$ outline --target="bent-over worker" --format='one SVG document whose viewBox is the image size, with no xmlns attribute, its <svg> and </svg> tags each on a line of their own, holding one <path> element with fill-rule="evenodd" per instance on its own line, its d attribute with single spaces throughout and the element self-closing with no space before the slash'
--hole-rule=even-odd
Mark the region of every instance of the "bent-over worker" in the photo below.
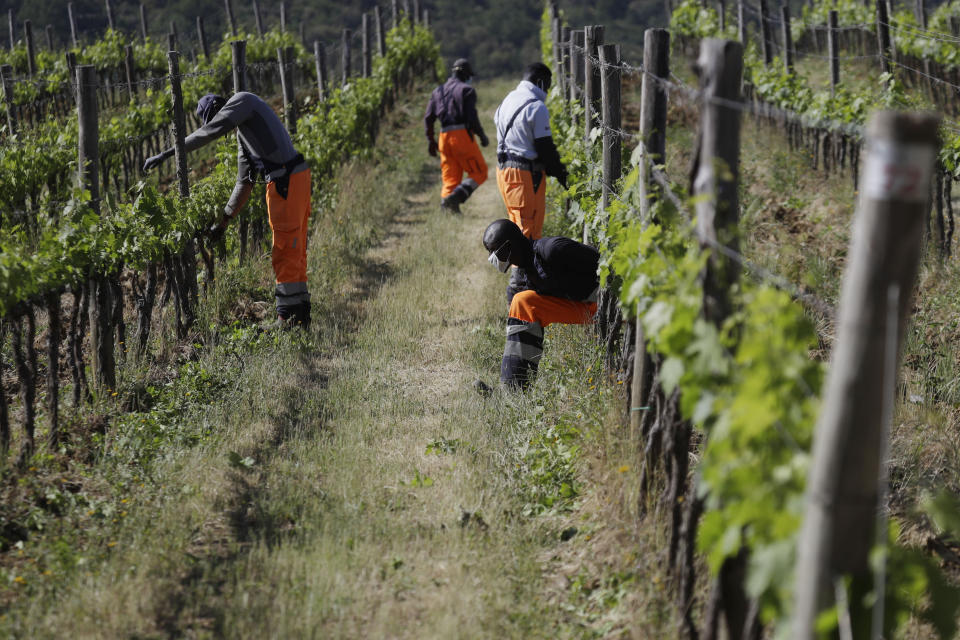
<svg viewBox="0 0 960 640">
<path fill-rule="evenodd" d="M 487 165 L 473 135 L 477 136 L 484 148 L 490 143 L 478 118 L 476 107 L 477 93 L 470 83 L 474 73 L 468 59 L 461 58 L 454 63 L 451 76 L 444 84 L 435 88 L 428 103 L 424 119 L 425 132 L 428 142 L 428 152 L 433 156 L 440 155 L 442 179 L 441 207 L 453 213 L 460 213 L 460 207 L 488 177 Z M 441 129 L 438 142 L 434 133 L 434 123 L 439 120 Z M 464 172 L 469 176 L 463 179 Z"/>
<path fill-rule="evenodd" d="M 185 138 L 187 152 L 198 149 L 236 129 L 238 140 L 238 173 L 236 185 L 220 219 L 207 231 L 214 239 L 221 237 L 226 227 L 247 202 L 257 177 L 266 178 L 266 203 L 272 234 L 272 262 L 276 283 L 275 293 L 278 321 L 281 326 L 301 325 L 306 328 L 310 322 L 310 295 L 307 289 L 307 230 L 311 207 L 311 172 L 303 156 L 297 152 L 284 125 L 268 104 L 256 95 L 248 92 L 238 92 L 228 99 L 212 94 L 205 95 L 198 102 L 197 110 L 202 126 Z M 174 154 L 174 149 L 170 148 L 146 160 L 143 170 L 149 171 Z"/>
<path fill-rule="evenodd" d="M 501 365 L 501 384 L 513 388 L 523 388 L 535 376 L 543 350 L 543 329 L 551 323 L 588 324 L 596 312 L 599 287 L 598 269 L 599 255 L 597 249 L 565 237 L 547 237 L 530 240 L 511 220 L 501 219 L 489 224 L 483 235 L 483 245 L 490 253 L 488 261 L 504 274 L 511 265 L 518 267 L 514 272 L 520 290 L 511 299 L 506 329 L 506 342 Z"/>
</svg>

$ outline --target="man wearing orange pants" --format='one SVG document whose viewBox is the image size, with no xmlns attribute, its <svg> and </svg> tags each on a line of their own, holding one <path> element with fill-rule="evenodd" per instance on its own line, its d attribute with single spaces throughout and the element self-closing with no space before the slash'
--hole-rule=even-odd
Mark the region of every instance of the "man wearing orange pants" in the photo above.
<svg viewBox="0 0 960 640">
<path fill-rule="evenodd" d="M 497 133 L 497 156 L 498 160 L 497 183 L 510 220 L 520 227 L 526 237 L 535 240 L 541 237 L 545 214 L 546 176 L 554 176 L 565 189 L 567 173 L 552 138 L 549 112 L 544 102 L 551 83 L 552 74 L 547 66 L 541 63 L 533 63 L 526 68 L 523 79 L 514 91 L 508 94 L 494 114 Z M 508 300 L 519 290 L 515 271 L 508 286 Z"/>
<path fill-rule="evenodd" d="M 275 297 L 278 320 L 281 326 L 310 326 L 310 295 L 307 289 L 307 230 L 311 207 L 311 174 L 303 156 L 295 150 L 288 132 L 279 118 L 261 98 L 249 92 L 238 92 L 228 100 L 213 94 L 206 95 L 198 101 L 197 114 L 204 126 L 185 138 L 186 151 L 195 150 L 236 129 L 238 133 L 238 177 L 235 187 L 220 219 L 207 232 L 214 239 L 221 237 L 229 223 L 246 203 L 257 176 L 267 179 L 266 201 L 270 225 L 273 232 L 272 260 L 276 281 Z M 171 148 L 145 160 L 144 171 L 150 170 L 175 153 Z"/>
<path fill-rule="evenodd" d="M 441 196 L 441 207 L 453 213 L 460 213 L 460 207 L 487 178 L 487 166 L 482 154 L 473 137 L 475 133 L 485 148 L 489 141 L 479 121 L 476 109 L 476 91 L 469 85 L 474 73 L 468 60 L 461 58 L 454 63 L 451 77 L 432 92 L 424 119 L 425 133 L 428 140 L 428 151 L 433 157 L 440 155 L 443 186 Z M 434 122 L 440 121 L 441 130 L 438 143 L 434 133 Z M 469 176 L 463 179 L 464 172 Z"/>
<path fill-rule="evenodd" d="M 565 237 L 549 237 L 529 240 L 511 220 L 501 219 L 490 224 L 483 234 L 483 245 L 490 253 L 488 261 L 504 274 L 511 264 L 517 267 L 519 290 L 511 299 L 506 331 L 506 342 L 501 365 L 501 384 L 509 388 L 524 388 L 535 375 L 543 350 L 543 329 L 551 323 L 588 324 L 596 312 L 599 283 L 597 272 L 599 253 L 591 247 Z"/>
</svg>

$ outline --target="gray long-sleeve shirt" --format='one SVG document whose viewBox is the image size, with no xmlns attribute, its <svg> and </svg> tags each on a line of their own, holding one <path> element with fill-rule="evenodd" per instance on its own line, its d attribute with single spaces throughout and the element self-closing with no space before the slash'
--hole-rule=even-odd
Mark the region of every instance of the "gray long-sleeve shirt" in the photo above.
<svg viewBox="0 0 960 640">
<path fill-rule="evenodd" d="M 186 137 L 185 144 L 187 152 L 198 149 L 236 129 L 238 133 L 238 178 L 232 194 L 225 208 L 225 215 L 232 216 L 242 208 L 248 199 L 253 183 L 252 173 L 254 169 L 263 173 L 268 180 L 281 176 L 285 172 L 284 165 L 298 156 L 289 134 L 280 119 L 268 104 L 255 94 L 247 92 L 239 92 L 230 97 L 220 111 L 209 122 Z M 294 167 L 291 174 L 305 170 L 309 167 L 304 161 Z"/>
</svg>

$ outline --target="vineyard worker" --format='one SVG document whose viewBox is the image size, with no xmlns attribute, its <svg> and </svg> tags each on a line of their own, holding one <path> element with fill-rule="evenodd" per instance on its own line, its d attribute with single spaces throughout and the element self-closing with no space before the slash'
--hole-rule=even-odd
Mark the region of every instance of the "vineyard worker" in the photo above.
<svg viewBox="0 0 960 640">
<path fill-rule="evenodd" d="M 431 156 L 440 155 L 442 179 L 441 207 L 453 213 L 460 213 L 460 207 L 488 177 L 487 165 L 473 135 L 477 136 L 484 148 L 490 143 L 478 119 L 476 107 L 477 93 L 470 83 L 474 73 L 468 59 L 461 58 L 454 63 L 451 76 L 445 83 L 434 89 L 427 106 L 424 121 L 425 132 L 428 142 L 428 151 Z M 434 133 L 434 122 L 439 120 L 441 129 L 438 143 Z M 463 179 L 464 172 L 469 176 Z"/>
<path fill-rule="evenodd" d="M 585 324 L 590 322 L 597 309 L 599 253 L 596 249 L 565 237 L 547 237 L 531 240 L 510 220 L 500 218 L 486 228 L 482 239 L 485 249 L 490 252 L 488 261 L 504 274 L 511 264 L 515 266 L 522 289 L 511 298 L 506 329 L 506 342 L 501 365 L 501 384 L 509 388 L 524 388 L 536 373 L 543 350 L 543 329 L 551 323 Z"/>
<path fill-rule="evenodd" d="M 523 80 L 500 104 L 494 116 L 497 135 L 497 184 L 510 219 L 522 229 L 524 235 L 533 240 L 541 238 L 545 212 L 546 175 L 553 176 L 566 188 L 567 171 L 561 160 L 552 137 L 549 111 L 544 102 L 551 84 L 551 70 L 540 62 L 527 65 Z"/>
<path fill-rule="evenodd" d="M 238 175 L 236 185 L 220 219 L 207 232 L 214 238 L 221 237 L 229 223 L 245 205 L 258 175 L 267 179 L 266 201 L 270 225 L 273 232 L 272 260 L 276 281 L 276 308 L 280 326 L 302 325 L 306 329 L 310 323 L 310 295 L 307 289 L 307 228 L 311 207 L 311 173 L 303 156 L 297 152 L 285 127 L 269 105 L 256 95 L 239 91 L 227 100 L 218 95 L 208 94 L 199 100 L 196 112 L 203 125 L 184 139 L 187 152 L 198 149 L 235 129 L 239 130 Z M 174 149 L 170 148 L 146 160 L 143 170 L 149 171 L 174 154 Z"/>
</svg>

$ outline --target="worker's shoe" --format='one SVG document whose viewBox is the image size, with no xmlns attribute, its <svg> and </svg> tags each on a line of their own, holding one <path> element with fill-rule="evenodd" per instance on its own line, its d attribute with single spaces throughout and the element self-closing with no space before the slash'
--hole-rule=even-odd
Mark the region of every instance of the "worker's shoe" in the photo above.
<svg viewBox="0 0 960 640">
<path fill-rule="evenodd" d="M 300 327 L 304 329 L 309 329 L 311 319 L 310 302 L 303 302 L 299 304 L 286 307 L 278 310 L 278 316 L 287 324 L 288 328 Z"/>
<path fill-rule="evenodd" d="M 449 196 L 442 199 L 440 205 L 442 209 L 454 214 L 461 214 L 460 206 L 461 202 L 456 191 Z"/>
</svg>

